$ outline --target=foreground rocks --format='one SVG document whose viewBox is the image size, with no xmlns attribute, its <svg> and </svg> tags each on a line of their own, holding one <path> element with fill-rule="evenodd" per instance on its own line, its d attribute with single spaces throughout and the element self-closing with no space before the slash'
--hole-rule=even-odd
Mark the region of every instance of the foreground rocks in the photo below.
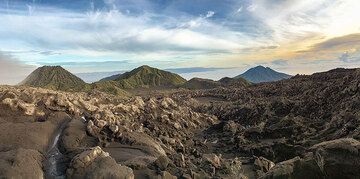
<svg viewBox="0 0 360 179">
<path fill-rule="evenodd" d="M 63 156 L 65 175 L 69 178 L 243 178 L 359 178 L 359 149 L 360 129 L 359 96 L 360 70 L 338 70 L 307 76 L 297 76 L 291 79 L 278 82 L 248 85 L 221 86 L 213 89 L 193 90 L 182 89 L 147 92 L 136 97 L 122 98 L 97 92 L 87 93 L 69 93 L 35 88 L 0 86 L 0 178 L 41 178 L 49 146 L 54 139 L 59 126 L 66 125 L 59 138 L 59 148 Z"/>
</svg>

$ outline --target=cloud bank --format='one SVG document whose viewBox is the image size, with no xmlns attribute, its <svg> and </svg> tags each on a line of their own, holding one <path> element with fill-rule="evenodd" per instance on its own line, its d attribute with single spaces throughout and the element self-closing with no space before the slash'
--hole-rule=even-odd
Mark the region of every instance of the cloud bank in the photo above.
<svg viewBox="0 0 360 179">
<path fill-rule="evenodd" d="M 7 52 L 24 64 L 36 65 L 68 63 L 68 68 L 73 72 L 110 71 L 127 70 L 137 65 L 146 64 L 160 68 L 219 67 L 221 68 L 251 66 L 261 63 L 274 65 L 289 70 L 295 70 L 291 65 L 306 63 L 310 60 L 320 63 L 311 62 L 315 67 L 332 60 L 338 63 L 346 63 L 354 65 L 359 53 L 360 12 L 360 0 L 320 0 L 316 1 L 310 0 L 228 0 L 218 1 L 196 0 L 191 2 L 174 0 L 161 1 L 145 0 L 95 0 L 59 1 L 55 0 L 41 1 L 18 0 L 14 1 L 5 0 L 0 6 L 0 49 Z M 78 63 L 88 63 L 101 64 L 98 70 L 94 67 L 82 68 Z M 307 68 L 303 66 L 297 72 L 303 72 Z M 106 62 L 112 62 L 113 65 L 107 65 Z"/>
</svg>

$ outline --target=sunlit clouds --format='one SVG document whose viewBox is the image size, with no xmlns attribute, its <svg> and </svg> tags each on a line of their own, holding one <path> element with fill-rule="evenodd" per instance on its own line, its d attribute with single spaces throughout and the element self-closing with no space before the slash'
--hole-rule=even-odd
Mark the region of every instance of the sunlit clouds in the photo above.
<svg viewBox="0 0 360 179">
<path fill-rule="evenodd" d="M 234 0 L 216 1 L 195 0 L 194 2 L 172 0 L 166 1 L 139 0 L 133 1 L 124 0 L 64 1 L 6 1 L 0 1 L 0 51 L 17 59 L 22 63 L 28 65 L 57 64 L 67 62 L 85 63 L 92 62 L 100 63 L 122 61 L 128 62 L 119 66 L 113 65 L 107 65 L 102 68 L 77 69 L 76 66 L 71 67 L 71 71 L 87 72 L 91 69 L 97 71 L 112 71 L 127 70 L 139 64 L 146 64 L 161 68 L 202 67 L 211 67 L 238 68 L 240 74 L 245 68 L 260 64 L 267 65 L 291 74 L 302 73 L 309 73 L 339 67 L 358 67 L 359 62 L 360 32 L 360 1 L 354 0 L 248 0 L 238 1 Z"/>
</svg>

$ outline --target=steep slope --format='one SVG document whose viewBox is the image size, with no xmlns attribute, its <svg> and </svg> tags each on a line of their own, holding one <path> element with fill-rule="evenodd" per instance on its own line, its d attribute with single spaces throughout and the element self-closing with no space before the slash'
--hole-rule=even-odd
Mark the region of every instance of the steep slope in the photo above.
<svg viewBox="0 0 360 179">
<path fill-rule="evenodd" d="M 180 76 L 176 74 L 169 72 L 161 70 L 147 66 L 142 66 L 140 67 L 135 69 L 129 72 L 127 72 L 119 76 L 119 77 L 113 80 L 117 82 L 117 86 L 120 88 L 128 89 L 139 88 L 160 87 L 172 87 L 180 85 L 186 82 L 186 80 Z"/>
<path fill-rule="evenodd" d="M 122 96 L 126 97 L 127 96 L 131 96 L 130 93 L 129 93 L 122 89 L 117 86 L 118 84 L 114 81 L 100 81 L 98 82 L 97 82 L 90 84 L 92 90 L 96 90 L 107 93 L 108 94 L 116 95 L 118 96 Z"/>
<path fill-rule="evenodd" d="M 213 80 L 208 79 L 196 78 L 192 78 L 181 86 L 182 87 L 188 89 L 210 89 L 215 88 L 220 86 L 222 85 L 218 82 Z"/>
<path fill-rule="evenodd" d="M 291 75 L 290 75 L 283 73 L 278 72 L 268 67 L 261 66 L 257 66 L 248 70 L 244 73 L 235 77 L 235 78 L 239 78 L 241 77 L 253 83 L 268 82 L 275 81 L 279 81 L 279 80 L 291 78 Z"/>
<path fill-rule="evenodd" d="M 250 85 L 251 83 L 245 79 L 241 77 L 235 78 L 223 77 L 225 78 L 220 79 L 219 82 L 220 82 L 222 86 L 227 87 L 242 87 Z"/>
<path fill-rule="evenodd" d="M 35 87 L 40 87 L 54 90 L 71 91 L 77 91 L 84 90 L 87 86 L 87 84 L 82 80 L 76 76 L 59 66 L 42 66 L 44 67 L 40 67 L 34 71 L 24 80 L 18 85 L 21 85 Z"/>
</svg>

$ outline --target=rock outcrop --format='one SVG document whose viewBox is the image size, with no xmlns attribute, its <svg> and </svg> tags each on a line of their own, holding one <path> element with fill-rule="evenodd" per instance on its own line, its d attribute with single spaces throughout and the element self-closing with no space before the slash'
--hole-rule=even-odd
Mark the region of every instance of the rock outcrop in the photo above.
<svg viewBox="0 0 360 179">
<path fill-rule="evenodd" d="M 67 171 L 67 178 L 84 178 L 95 179 L 102 178 L 125 179 L 134 179 L 134 175 L 132 169 L 125 166 L 121 166 L 120 164 L 117 164 L 115 160 L 108 155 L 110 154 L 105 152 L 99 147 L 94 147 L 79 154 L 73 158 Z"/>
<path fill-rule="evenodd" d="M 330 141 L 327 141 L 317 144 L 310 148 L 311 152 L 306 154 L 305 158 L 296 157 L 290 160 L 285 161 L 277 164 L 263 177 L 268 179 L 273 178 L 292 178 L 296 179 L 305 178 L 350 178 L 358 178 L 360 175 L 359 167 L 360 169 L 360 157 L 359 153 L 360 149 L 360 142 L 354 139 L 350 138 L 343 138 Z"/>
<path fill-rule="evenodd" d="M 42 167 L 43 157 L 37 150 L 19 148 L 17 149 L 12 150 L 5 152 L 0 152 L 0 178 L 43 178 L 44 174 Z"/>
</svg>

